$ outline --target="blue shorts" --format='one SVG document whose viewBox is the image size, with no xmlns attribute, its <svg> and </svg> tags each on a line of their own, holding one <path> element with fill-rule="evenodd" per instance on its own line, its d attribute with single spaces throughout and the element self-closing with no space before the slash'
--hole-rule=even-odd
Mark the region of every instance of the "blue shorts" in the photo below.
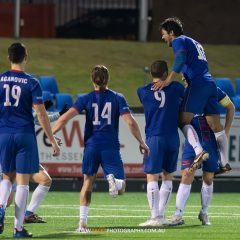
<svg viewBox="0 0 240 240">
<path fill-rule="evenodd" d="M 30 174 L 34 173 L 39 172 L 39 160 L 37 144 L 35 133 L 31 134 L 32 133 L 22 133 L 10 134 L 4 133 L 6 134 L 0 134 L 0 161 L 3 173 L 7 173 L 14 172 L 24 174 Z"/>
<path fill-rule="evenodd" d="M 212 139 L 210 143 L 209 141 L 206 145 L 206 141 L 203 145 L 204 150 L 206 150 L 209 154 L 209 158 L 208 160 L 203 162 L 202 165 L 202 170 L 208 172 L 213 172 L 211 173 L 217 172 L 220 170 L 219 167 L 219 161 L 220 157 L 217 145 L 215 139 Z M 183 170 L 187 168 L 190 168 L 193 162 L 196 155 L 191 145 L 186 141 L 185 140 L 184 149 L 182 154 L 182 158 L 181 169 Z"/>
<path fill-rule="evenodd" d="M 123 164 L 120 153 L 120 151 L 115 149 L 111 150 L 99 150 L 95 148 L 91 147 L 86 147 L 84 150 L 82 169 L 82 173 L 86 175 L 92 175 L 96 174 L 100 165 L 101 165 L 105 177 L 109 174 L 113 174 L 115 178 L 120 179 L 125 179 L 125 176 Z"/>
<path fill-rule="evenodd" d="M 179 136 L 177 135 L 173 137 L 153 136 L 146 139 L 146 144 L 149 146 L 150 150 L 150 155 L 145 158 L 144 163 L 144 172 L 147 174 L 156 174 L 160 173 L 164 170 L 169 173 L 172 173 L 176 171 L 177 167 L 177 163 L 180 143 L 179 142 Z"/>
<path fill-rule="evenodd" d="M 207 82 L 207 80 L 204 84 L 196 83 L 191 84 L 185 91 L 184 98 L 183 103 L 182 101 L 181 111 L 186 112 L 188 112 L 196 114 L 220 114 L 219 109 L 219 105 L 217 95 L 217 89 L 216 85 L 214 81 L 211 81 Z"/>
</svg>

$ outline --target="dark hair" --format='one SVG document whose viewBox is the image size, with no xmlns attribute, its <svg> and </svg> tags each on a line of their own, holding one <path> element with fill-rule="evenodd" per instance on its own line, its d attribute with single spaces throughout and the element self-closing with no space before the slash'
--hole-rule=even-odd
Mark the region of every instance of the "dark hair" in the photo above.
<svg viewBox="0 0 240 240">
<path fill-rule="evenodd" d="M 167 31 L 168 33 L 169 34 L 172 30 L 175 36 L 179 36 L 183 34 L 184 33 L 183 30 L 183 25 L 181 21 L 176 17 L 170 17 L 172 18 L 168 18 L 161 23 L 160 25 L 160 29 L 163 29 Z"/>
<path fill-rule="evenodd" d="M 164 74 L 168 75 L 168 67 L 166 62 L 161 60 L 156 60 L 158 61 L 154 61 L 151 66 L 151 74 L 153 78 L 163 78 Z"/>
<path fill-rule="evenodd" d="M 109 78 L 109 74 L 108 70 L 105 66 L 101 65 L 98 65 L 94 66 L 94 67 L 92 71 L 92 81 L 97 85 L 100 87 L 105 87 L 107 85 Z"/>
<path fill-rule="evenodd" d="M 9 60 L 13 63 L 17 63 L 15 64 L 21 63 L 24 59 L 26 55 L 27 55 L 25 46 L 21 43 L 18 42 L 16 43 L 11 44 L 9 48 L 8 49 Z"/>
</svg>

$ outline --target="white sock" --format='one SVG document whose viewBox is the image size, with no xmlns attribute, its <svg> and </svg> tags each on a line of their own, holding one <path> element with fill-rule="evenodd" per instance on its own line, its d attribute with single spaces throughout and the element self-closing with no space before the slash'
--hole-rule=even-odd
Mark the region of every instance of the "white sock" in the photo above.
<svg viewBox="0 0 240 240">
<path fill-rule="evenodd" d="M 225 167 L 224 166 L 228 163 L 228 140 L 225 132 L 223 129 L 223 131 L 215 133 L 214 132 L 215 136 L 217 142 L 220 153 L 220 162 L 221 166 Z"/>
<path fill-rule="evenodd" d="M 159 189 L 158 182 L 155 181 L 147 183 L 147 195 L 149 206 L 151 210 L 151 218 L 155 218 L 159 216 Z"/>
<path fill-rule="evenodd" d="M 48 192 L 50 188 L 49 186 L 44 186 L 39 184 L 35 190 L 34 191 L 32 195 L 32 197 L 29 205 L 27 209 L 27 211 L 30 211 L 34 213 L 36 210 L 40 205 L 43 200 Z"/>
<path fill-rule="evenodd" d="M 115 177 L 115 180 L 117 188 L 118 191 L 122 189 L 123 183 L 124 180 L 120 179 L 116 179 Z"/>
<path fill-rule="evenodd" d="M 159 203 L 159 215 L 163 217 L 164 215 L 165 210 L 170 199 L 172 191 L 172 181 L 166 180 L 167 181 L 162 181 L 161 187 L 159 193 L 160 200 Z"/>
<path fill-rule="evenodd" d="M 89 207 L 87 206 L 80 206 L 80 217 L 79 226 L 83 226 L 81 225 L 86 226 L 87 224 L 87 220 Z"/>
<path fill-rule="evenodd" d="M 198 135 L 197 134 L 195 130 L 192 125 L 189 124 L 185 125 L 182 129 L 182 131 L 185 137 L 191 145 L 192 146 L 194 150 L 196 155 L 200 154 L 203 150 L 203 149 L 199 141 Z"/>
<path fill-rule="evenodd" d="M 213 183 L 210 185 L 208 185 L 203 181 L 201 193 L 201 201 L 202 207 L 201 211 L 204 213 L 207 213 L 208 208 L 212 198 L 213 192 Z"/>
<path fill-rule="evenodd" d="M 16 191 L 15 202 L 15 228 L 20 231 L 22 230 L 23 223 L 24 219 L 24 214 L 26 209 L 28 197 L 29 191 L 29 186 L 27 185 L 17 185 Z"/>
<path fill-rule="evenodd" d="M 10 196 L 12 189 L 12 185 L 11 181 L 4 179 L 3 179 L 0 184 L 0 205 L 2 205 L 4 209 L 6 208 L 9 196 Z"/>
<path fill-rule="evenodd" d="M 180 183 L 176 197 L 176 210 L 175 215 L 179 216 L 183 216 L 184 209 L 186 204 L 187 199 L 188 200 L 190 193 L 191 189 L 191 185 L 187 185 L 187 184 Z"/>
</svg>

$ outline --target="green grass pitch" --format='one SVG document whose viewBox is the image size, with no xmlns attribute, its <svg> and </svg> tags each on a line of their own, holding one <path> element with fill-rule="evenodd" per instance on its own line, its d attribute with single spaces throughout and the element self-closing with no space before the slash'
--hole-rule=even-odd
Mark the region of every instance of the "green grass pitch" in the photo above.
<svg viewBox="0 0 240 240">
<path fill-rule="evenodd" d="M 92 203 L 89 211 L 88 226 L 92 231 L 88 233 L 75 234 L 74 232 L 78 225 L 79 217 L 79 193 L 75 192 L 50 192 L 42 204 L 37 213 L 48 222 L 44 224 L 26 224 L 25 227 L 32 233 L 34 238 L 45 239 L 136 239 L 162 239 L 166 240 L 171 239 L 217 239 L 215 240 L 224 239 L 240 239 L 240 194 L 218 193 L 214 194 L 212 203 L 209 209 L 209 213 L 212 226 L 202 226 L 197 218 L 200 207 L 200 193 L 192 193 L 187 203 L 185 214 L 185 225 L 175 227 L 157 228 L 152 229 L 148 228 L 139 228 L 138 224 L 146 220 L 149 216 L 149 211 L 146 197 L 146 193 L 136 193 L 128 192 L 123 195 L 115 199 L 111 197 L 106 193 L 94 192 L 92 198 Z M 7 209 L 5 224 L 5 231 L 0 237 L 2 239 L 7 239 L 12 238 L 14 207 L 12 206 Z M 166 212 L 168 218 L 174 213 L 175 205 L 175 194 L 173 194 L 168 208 Z"/>
</svg>

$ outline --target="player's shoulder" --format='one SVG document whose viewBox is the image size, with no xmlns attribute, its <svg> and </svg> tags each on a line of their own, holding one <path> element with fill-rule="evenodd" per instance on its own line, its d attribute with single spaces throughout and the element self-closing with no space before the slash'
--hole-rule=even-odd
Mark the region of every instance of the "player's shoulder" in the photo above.
<svg viewBox="0 0 240 240">
<path fill-rule="evenodd" d="M 149 83 L 149 84 L 142 86 L 138 87 L 137 91 L 139 92 L 148 91 L 146 90 L 151 90 L 152 84 L 153 83 Z"/>
<path fill-rule="evenodd" d="M 108 95 L 113 97 L 120 98 L 125 98 L 125 97 L 122 93 L 115 91 L 111 89 L 108 89 L 107 92 Z"/>
<path fill-rule="evenodd" d="M 184 91 L 184 86 L 180 83 L 178 81 L 174 81 L 169 85 L 180 90 Z"/>
</svg>

